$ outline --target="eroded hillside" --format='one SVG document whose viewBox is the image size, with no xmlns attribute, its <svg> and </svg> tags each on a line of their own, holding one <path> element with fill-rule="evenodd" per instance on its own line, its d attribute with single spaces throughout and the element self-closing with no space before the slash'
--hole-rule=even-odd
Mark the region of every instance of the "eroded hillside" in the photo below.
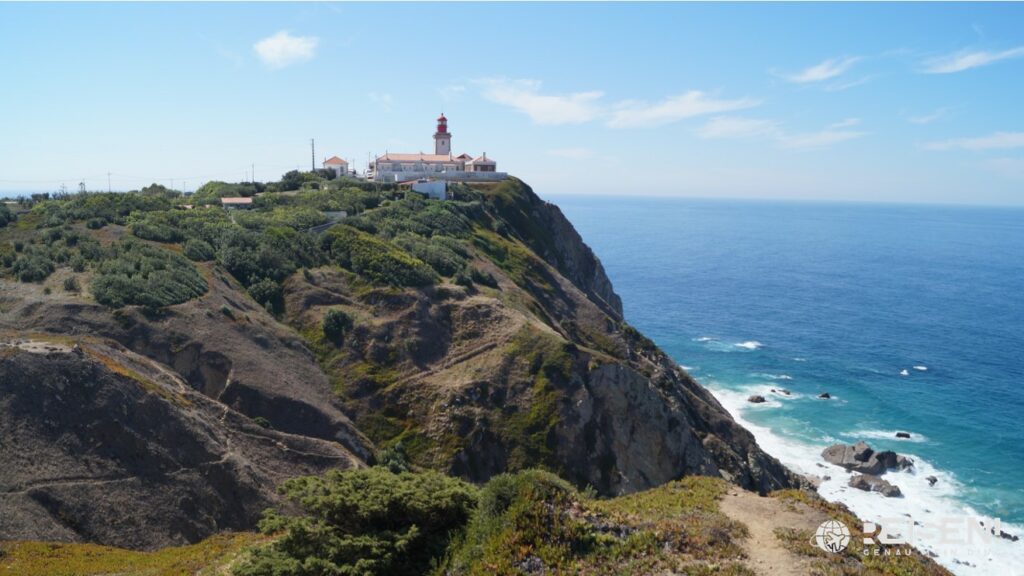
<svg viewBox="0 0 1024 576">
<path fill-rule="evenodd" d="M 217 194 L 199 194 L 185 210 L 185 200 L 160 189 L 125 195 L 94 194 L 39 201 L 0 231 L 0 329 L 4 330 L 3 376 L 4 458 L 30 458 L 39 464 L 0 475 L 4 508 L 19 512 L 0 526 L 0 538 L 82 540 L 136 547 L 195 541 L 222 529 L 252 527 L 260 507 L 279 501 L 272 488 L 284 477 L 373 462 L 375 451 L 400 444 L 415 464 L 479 482 L 503 472 L 540 466 L 607 495 L 635 492 L 691 474 L 722 476 L 755 492 L 795 486 L 799 481 L 758 447 L 705 390 L 622 318 L 621 304 L 599 262 L 558 210 L 516 179 L 492 187 L 456 187 L 454 201 L 430 201 L 399 191 L 329 185 L 292 192 L 264 191 L 251 212 L 229 214 L 214 205 Z M 61 477 L 104 482 L 104 497 L 51 482 Z M 340 209 L 350 216 L 321 234 L 306 232 Z M 114 521 L 129 509 L 153 507 L 135 523 Z M 236 459 L 239 436 L 252 445 Z M 38 351 L 48 341 L 66 348 Z"/>
</svg>

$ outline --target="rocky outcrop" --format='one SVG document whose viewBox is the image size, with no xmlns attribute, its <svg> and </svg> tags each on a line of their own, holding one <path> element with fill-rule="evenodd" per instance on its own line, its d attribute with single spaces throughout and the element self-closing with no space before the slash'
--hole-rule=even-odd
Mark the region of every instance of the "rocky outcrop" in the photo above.
<svg viewBox="0 0 1024 576">
<path fill-rule="evenodd" d="M 747 398 L 747 402 L 754 403 L 763 403 L 766 401 L 764 397 L 765 396 L 757 395 L 752 395 Z"/>
<path fill-rule="evenodd" d="M 148 549 L 197 541 L 218 531 L 252 529 L 264 508 L 280 502 L 275 486 L 288 477 L 362 465 L 361 460 L 338 443 L 269 429 L 200 393 L 169 370 L 110 341 L 61 338 L 35 339 L 15 338 L 0 344 L 0 487 L 0 539 L 83 541 L 126 547 Z"/>
<path fill-rule="evenodd" d="M 913 467 L 913 460 L 891 451 L 876 452 L 864 442 L 860 441 L 853 445 L 845 445 L 839 444 L 831 446 L 822 452 L 822 456 L 826 461 L 844 468 L 849 471 L 872 475 L 881 474 L 890 469 L 905 469 Z"/>
<path fill-rule="evenodd" d="M 848 483 L 849 486 L 860 490 L 878 492 L 887 497 L 901 497 L 902 494 L 898 486 L 892 484 L 876 475 L 868 474 L 861 474 L 851 478 Z"/>
</svg>

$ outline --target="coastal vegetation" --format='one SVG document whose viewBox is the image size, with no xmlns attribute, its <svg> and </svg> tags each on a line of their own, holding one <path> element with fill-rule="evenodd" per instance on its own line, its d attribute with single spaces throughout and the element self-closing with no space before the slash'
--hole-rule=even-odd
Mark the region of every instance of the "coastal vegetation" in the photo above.
<svg viewBox="0 0 1024 576">
<path fill-rule="evenodd" d="M 63 532 L 29 533 L 34 540 L 55 534 L 143 549 L 207 539 L 150 553 L 108 547 L 21 542 L 0 544 L 0 574 L 89 574 L 93 573 L 283 575 L 717 574 L 748 575 L 750 529 L 722 510 L 732 484 L 704 475 L 722 473 L 750 490 L 799 486 L 799 480 L 766 455 L 708 394 L 650 341 L 623 320 L 620 302 L 599 263 L 562 215 L 516 178 L 493 184 L 451 186 L 452 200 L 438 201 L 393 188 L 296 172 L 270 183 L 210 183 L 189 197 L 157 185 L 125 194 L 94 193 L 28 198 L 0 233 L 0 283 L 16 287 L 0 321 L 20 339 L 0 349 L 0 365 L 11 393 L 27 391 L 53 400 L 2 414 L 17 432 L 73 415 L 84 445 L 103 445 L 95 456 L 101 490 L 89 492 L 89 471 L 66 492 L 45 482 L 32 490 L 58 512 L 40 515 L 36 500 L 24 499 L 25 532 L 52 525 Z M 105 522 L 146 497 L 134 524 Z M 217 201 L 230 196 L 252 197 L 251 210 L 226 210 Z M 871 574 L 918 574 L 880 560 Z M 110 442 L 111 420 L 132 430 L 124 442 Z M 89 339 L 64 327 L 86 319 Z M 213 535 L 227 527 L 261 533 Z M 803 531 L 778 535 L 786 543 Z M 53 443 L 40 434 L 40 451 Z"/>
</svg>

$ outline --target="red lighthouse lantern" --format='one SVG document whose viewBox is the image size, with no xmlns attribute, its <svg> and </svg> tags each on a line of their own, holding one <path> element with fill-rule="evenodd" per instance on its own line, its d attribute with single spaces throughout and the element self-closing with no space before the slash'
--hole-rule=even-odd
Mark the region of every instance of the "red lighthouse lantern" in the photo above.
<svg viewBox="0 0 1024 576">
<path fill-rule="evenodd" d="M 447 120 L 443 113 L 437 120 L 438 124 L 437 125 L 437 132 L 441 134 L 447 133 Z"/>
</svg>

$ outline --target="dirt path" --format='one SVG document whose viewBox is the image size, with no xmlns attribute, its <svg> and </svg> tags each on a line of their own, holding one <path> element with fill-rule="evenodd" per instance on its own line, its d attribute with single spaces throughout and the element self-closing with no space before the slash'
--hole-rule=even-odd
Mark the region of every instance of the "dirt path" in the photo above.
<svg viewBox="0 0 1024 576">
<path fill-rule="evenodd" d="M 808 559 L 795 555 L 784 547 L 774 533 L 775 527 L 803 528 L 813 530 L 820 521 L 817 514 L 812 514 L 810 510 L 797 512 L 788 509 L 786 505 L 773 498 L 759 496 L 755 493 L 737 489 L 731 489 L 720 503 L 720 510 L 731 518 L 744 524 L 749 528 L 750 536 L 742 544 L 748 556 L 747 566 L 760 576 L 804 576 L 810 572 Z"/>
</svg>

